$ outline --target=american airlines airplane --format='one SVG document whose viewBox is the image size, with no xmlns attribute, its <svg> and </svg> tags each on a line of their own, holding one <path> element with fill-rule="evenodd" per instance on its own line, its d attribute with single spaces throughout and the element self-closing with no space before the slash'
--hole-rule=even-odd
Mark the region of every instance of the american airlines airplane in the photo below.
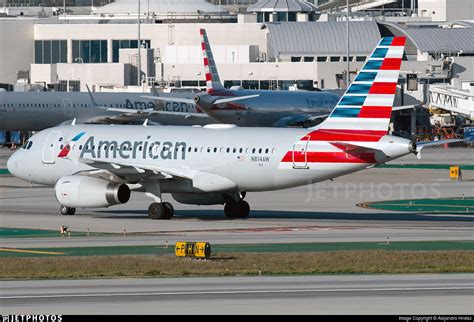
<svg viewBox="0 0 474 322">
<path fill-rule="evenodd" d="M 247 193 L 257 191 L 269 191 L 311 184 L 365 169 L 413 153 L 418 153 L 424 146 L 446 143 L 439 141 L 419 144 L 406 139 L 389 135 L 388 129 L 405 42 L 405 37 L 388 37 L 382 39 L 353 82 L 326 120 L 313 128 L 241 128 L 234 125 L 217 124 L 199 127 L 120 125 L 66 125 L 45 130 L 36 134 L 19 150 L 10 157 L 7 164 L 10 173 L 24 180 L 54 186 L 62 215 L 73 215 L 77 208 L 105 207 L 127 203 L 133 190 L 143 192 L 153 200 L 148 209 L 148 216 L 153 219 L 170 219 L 174 212 L 172 204 L 162 200 L 162 193 L 171 193 L 176 202 L 198 205 L 225 204 L 224 211 L 229 218 L 247 218 L 250 213 L 250 206 L 244 199 Z"/>
<path fill-rule="evenodd" d="M 196 93 L 193 98 L 179 98 L 142 96 L 146 98 L 190 104 L 194 103 L 215 120 L 224 123 L 231 123 L 240 126 L 266 126 L 273 127 L 304 126 L 313 125 L 320 122 L 328 116 L 339 100 L 340 96 L 328 91 L 311 92 L 307 91 L 284 91 L 262 90 L 230 89 L 224 88 L 219 76 L 211 48 L 205 29 L 200 29 L 203 60 L 205 71 L 207 93 Z"/>
<path fill-rule="evenodd" d="M 76 123 L 113 124 L 131 122 L 148 118 L 152 121 L 165 125 L 202 125 L 216 122 L 209 118 L 207 114 L 196 110 L 195 103 L 175 102 L 159 102 L 155 100 L 143 98 L 143 93 L 102 93 L 68 92 L 0 92 L 0 130 L 14 131 L 18 130 L 27 131 L 35 131 L 62 124 L 76 119 Z M 187 94 L 173 92 L 172 97 L 179 97 Z M 160 94 L 164 97 L 168 94 Z"/>
</svg>

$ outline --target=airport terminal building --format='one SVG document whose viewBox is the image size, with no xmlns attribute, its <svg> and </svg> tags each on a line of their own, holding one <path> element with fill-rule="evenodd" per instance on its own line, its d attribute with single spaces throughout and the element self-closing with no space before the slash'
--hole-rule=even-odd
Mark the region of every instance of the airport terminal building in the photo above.
<svg viewBox="0 0 474 322">
<path fill-rule="evenodd" d="M 467 92 L 464 104 L 472 103 L 474 88 L 474 4 L 471 0 L 440 1 L 445 5 L 433 6 L 433 1 L 419 0 L 417 8 L 382 12 L 382 17 L 373 14 L 382 7 L 375 1 L 365 1 L 366 5 L 350 6 L 349 41 L 349 56 L 347 52 L 347 25 L 342 1 L 319 1 L 318 5 L 304 1 L 246 1 L 244 6 L 232 5 L 240 2 L 228 1 L 224 7 L 202 0 L 140 1 L 140 24 L 138 24 L 138 1 L 118 0 L 104 6 L 91 8 L 91 15 L 48 14 L 42 8 L 43 16 L 8 15 L 8 8 L 4 8 L 5 17 L 0 18 L 1 39 L 0 64 L 0 84 L 29 84 L 59 91 L 86 91 L 86 84 L 94 91 L 148 91 L 151 84 L 167 87 L 205 87 L 205 76 L 201 50 L 199 28 L 206 28 L 221 78 L 226 87 L 239 87 L 253 89 L 345 89 L 348 71 L 352 80 L 382 36 L 407 36 L 407 44 L 401 71 L 401 84 L 395 105 L 415 105 L 427 103 L 429 96 L 438 96 L 439 108 L 449 104 L 450 96 L 428 92 L 433 84 L 448 85 Z M 406 1 L 390 1 L 394 7 L 404 5 Z"/>
</svg>

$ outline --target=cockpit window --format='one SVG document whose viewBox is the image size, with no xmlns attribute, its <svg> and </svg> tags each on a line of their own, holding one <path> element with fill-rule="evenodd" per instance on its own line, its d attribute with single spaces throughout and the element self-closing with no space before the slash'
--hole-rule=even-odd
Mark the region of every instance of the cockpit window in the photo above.
<svg viewBox="0 0 474 322">
<path fill-rule="evenodd" d="M 28 149 L 28 151 L 31 147 L 33 143 L 32 141 L 26 141 L 24 145 L 21 147 L 24 149 Z"/>
</svg>

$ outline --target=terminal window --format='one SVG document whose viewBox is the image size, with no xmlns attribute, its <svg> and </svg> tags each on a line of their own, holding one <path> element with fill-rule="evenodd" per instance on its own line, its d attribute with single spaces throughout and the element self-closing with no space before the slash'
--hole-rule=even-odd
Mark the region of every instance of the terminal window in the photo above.
<svg viewBox="0 0 474 322">
<path fill-rule="evenodd" d="M 73 54 L 73 63 L 107 63 L 107 40 L 73 40 L 72 44 Z"/>
<path fill-rule="evenodd" d="M 67 63 L 67 40 L 35 40 L 35 64 L 46 64 Z"/>
<path fill-rule="evenodd" d="M 112 42 L 113 54 L 113 62 L 119 62 L 119 49 L 126 49 L 133 48 L 131 49 L 138 48 L 138 41 L 136 40 L 113 40 Z M 150 40 L 142 40 L 142 47 L 145 48 L 150 48 Z"/>
</svg>

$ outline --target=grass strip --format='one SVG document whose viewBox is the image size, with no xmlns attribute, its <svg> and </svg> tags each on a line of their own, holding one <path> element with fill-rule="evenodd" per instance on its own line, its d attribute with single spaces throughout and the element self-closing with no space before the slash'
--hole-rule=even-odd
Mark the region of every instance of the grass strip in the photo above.
<svg viewBox="0 0 474 322">
<path fill-rule="evenodd" d="M 262 253 L 321 252 L 359 250 L 379 250 L 402 251 L 436 251 L 459 250 L 467 250 L 474 251 L 474 241 L 393 241 L 387 240 L 390 242 L 385 241 L 375 242 L 353 242 L 319 243 L 249 244 L 225 244 L 211 245 L 212 253 Z M 0 248 L 0 257 L 41 257 L 50 256 L 53 251 L 57 256 L 105 256 L 128 255 L 155 255 L 174 254 L 174 244 L 167 248 L 162 245 L 134 245 L 132 246 L 106 246 L 84 247 L 66 247 L 32 248 L 28 249 L 20 248 Z"/>
<path fill-rule="evenodd" d="M 387 273 L 449 273 L 474 272 L 474 251 L 425 251 L 421 252 L 399 251 L 370 250 L 366 251 L 307 252 L 283 253 L 215 253 L 210 260 L 195 260 L 188 258 L 178 258 L 168 254 L 160 255 L 134 256 L 52 257 L 28 258 L 0 258 L 0 276 L 4 279 L 40 279 L 122 277 L 164 277 L 207 276 L 264 275 L 321 274 L 364 274 Z"/>
</svg>

